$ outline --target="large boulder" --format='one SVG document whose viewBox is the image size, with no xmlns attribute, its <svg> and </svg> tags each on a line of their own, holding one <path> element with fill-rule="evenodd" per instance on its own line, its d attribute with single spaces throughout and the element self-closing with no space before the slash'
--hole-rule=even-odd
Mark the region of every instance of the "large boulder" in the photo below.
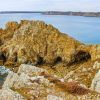
<svg viewBox="0 0 100 100">
<path fill-rule="evenodd" d="M 9 30 L 12 31 L 13 35 L 11 39 L 12 40 L 10 40 L 0 47 L 1 52 L 2 52 L 6 55 L 7 61 L 10 61 L 21 64 L 22 63 L 30 63 L 28 62 L 35 64 L 49 63 L 52 64 L 59 58 L 64 62 L 66 63 L 70 62 L 71 58 L 71 54 L 73 54 L 78 46 L 82 44 L 78 41 L 69 36 L 62 33 L 55 28 L 51 25 L 48 25 L 41 21 L 32 21 L 24 20 L 19 23 L 19 24 L 15 22 L 9 22 L 5 30 Z"/>
<path fill-rule="evenodd" d="M 62 81 L 58 76 L 49 74 L 48 72 L 41 68 L 36 67 L 31 65 L 22 64 L 19 68 L 19 69 L 17 73 L 11 72 L 10 71 L 3 86 L 1 90 L 0 91 L 0 100 L 33 100 L 53 100 L 51 99 L 60 100 L 69 100 L 73 98 L 73 100 L 81 99 L 82 100 L 84 99 L 89 100 L 99 100 L 100 98 L 100 94 L 94 91 L 92 91 L 85 87 L 83 85 L 73 81 L 71 82 L 65 82 L 65 80 Z"/>
<path fill-rule="evenodd" d="M 23 73 L 29 75 L 30 76 L 34 75 L 38 75 L 43 72 L 46 72 L 46 70 L 41 68 L 36 67 L 36 66 L 24 64 L 21 64 L 17 73 L 19 74 Z"/>
<path fill-rule="evenodd" d="M 57 29 L 51 25 L 48 25 L 41 21 L 35 21 L 23 20 L 19 23 L 15 22 L 8 22 L 5 29 L 3 30 L 2 28 L 0 31 L 1 36 L 0 41 L 3 41 L 3 43 L 0 48 L 0 52 L 4 54 L 6 58 L 6 60 L 5 65 L 9 65 L 9 62 L 12 62 L 13 65 L 18 65 L 24 63 L 29 64 L 40 65 L 45 63 L 46 64 L 54 65 L 55 64 L 59 62 L 62 62 L 66 64 L 76 63 L 76 62 L 80 63 L 83 62 L 79 60 L 87 61 L 91 59 L 91 60 L 95 60 L 100 58 L 100 45 L 86 45 L 74 39 L 66 34 L 62 33 Z"/>
<path fill-rule="evenodd" d="M 92 81 L 91 88 L 92 89 L 98 92 L 100 92 L 100 70 L 99 70 Z M 100 66 L 99 65 L 99 67 L 100 67 Z"/>
<path fill-rule="evenodd" d="M 10 89 L 4 89 L 0 90 L 0 100 L 26 100 L 24 97 L 16 92 L 15 92 Z"/>
<path fill-rule="evenodd" d="M 47 72 L 45 70 L 31 65 L 21 64 L 17 73 L 15 73 L 11 71 L 9 73 L 3 85 L 3 88 L 9 88 L 13 87 L 17 88 L 26 87 L 30 85 L 31 85 L 31 84 L 30 80 L 34 78 L 30 78 L 33 77 L 35 74 L 35 76 L 41 74 L 43 72 Z"/>
</svg>

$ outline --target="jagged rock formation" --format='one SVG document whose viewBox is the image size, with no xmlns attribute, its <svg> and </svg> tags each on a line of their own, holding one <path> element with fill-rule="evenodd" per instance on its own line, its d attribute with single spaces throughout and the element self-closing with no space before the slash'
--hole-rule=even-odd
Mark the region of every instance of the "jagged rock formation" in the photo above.
<svg viewBox="0 0 100 100">
<path fill-rule="evenodd" d="M 91 87 L 93 90 L 100 92 L 100 69 L 97 74 L 95 76 L 92 82 Z M 100 68 L 100 65 L 99 66 Z"/>
<path fill-rule="evenodd" d="M 4 62 L 9 61 L 5 64 L 9 64 L 9 62 L 17 63 L 19 64 L 24 63 L 30 63 L 37 64 L 48 63 L 52 64 L 62 61 L 67 64 L 70 63 L 83 61 L 85 61 L 91 58 L 93 60 L 99 59 L 100 57 L 100 46 L 98 45 L 91 46 L 93 45 L 91 45 L 87 46 L 64 34 L 58 31 L 57 29 L 50 25 L 45 24 L 44 22 L 38 21 L 32 21 L 24 20 L 19 23 L 19 24 L 16 22 L 8 22 L 6 26 L 6 29 L 1 29 L 0 33 L 1 35 L 0 39 L 1 41 L 1 45 L 0 49 L 2 56 L 5 56 L 5 58 L 3 58 Z M 80 52 L 82 54 L 81 57 L 80 56 Z M 84 52 L 83 55 L 82 52 L 83 52 Z M 78 57 L 79 57 L 79 59 L 77 59 Z M 0 57 L 1 59 L 1 55 Z"/>
<path fill-rule="evenodd" d="M 70 62 L 76 62 L 82 60 L 82 58 L 76 59 L 79 54 L 78 52 L 83 52 L 85 53 L 82 56 L 84 61 L 89 59 L 92 58 L 90 54 L 91 50 L 92 47 L 90 46 L 86 47 L 85 45 L 66 35 L 58 31 L 57 29 L 50 25 L 45 24 L 44 22 L 36 21 L 31 21 L 23 20 L 25 21 L 21 21 L 19 24 L 15 22 L 9 22 L 6 27 L 6 29 L 1 32 L 0 32 L 2 35 L 2 39 L 1 39 L 3 44 L 1 45 L 0 50 L 3 56 L 5 56 L 7 61 L 10 62 L 21 64 L 22 63 L 30 63 L 37 64 L 48 63 L 53 64 L 58 62 L 61 61 L 67 64 Z M 73 59 L 72 55 L 76 56 L 75 55 L 76 51 L 78 53 L 75 59 Z M 85 49 L 84 51 L 82 50 L 80 51 L 79 48 L 81 49 L 81 48 Z M 6 31 L 5 35 L 1 33 Z M 6 64 L 8 64 L 7 62 Z M 10 41 L 7 41 L 8 40 Z M 95 51 L 96 53 L 96 50 Z"/>
<path fill-rule="evenodd" d="M 5 44 L 3 43 L 9 40 L 13 37 L 13 34 L 16 29 L 18 29 L 18 23 L 16 22 L 8 22 L 6 25 L 6 26 L 5 30 L 1 29 L 0 30 L 0 45 L 1 45 Z"/>
<path fill-rule="evenodd" d="M 4 89 L 0 90 L 0 100 L 28 100 L 26 99 L 22 96 L 16 92 L 15 92 L 10 89 Z"/>
<path fill-rule="evenodd" d="M 54 64 L 61 61 L 67 64 L 70 63 L 76 63 L 82 61 L 86 61 L 89 59 L 95 60 L 96 59 L 100 58 L 100 56 L 97 54 L 100 54 L 100 46 L 98 45 L 91 46 L 93 45 L 87 46 L 72 38 L 58 31 L 57 29 L 50 25 L 48 25 L 41 21 L 32 21 L 24 20 L 19 23 L 19 24 L 16 22 L 8 22 L 6 26 L 6 29 L 3 30 L 2 28 L 0 31 L 1 37 L 0 42 L 1 40 L 0 53 L 0 60 L 3 60 L 2 64 L 4 64 L 4 62 L 7 66 L 9 63 L 12 64 L 31 63 L 34 64 L 41 64 L 45 63 Z"/>
<path fill-rule="evenodd" d="M 52 26 L 53 25 L 48 25 L 41 21 L 33 21 L 23 20 L 19 23 L 15 22 L 8 22 L 5 29 L 0 29 L 0 64 L 3 65 L 7 66 L 12 72 L 10 71 L 3 85 L 2 90 L 0 90 L 1 96 L 0 94 L 0 99 L 3 98 L 3 100 L 9 100 L 13 99 L 20 100 L 25 100 L 23 99 L 31 100 L 35 99 L 38 100 L 50 100 L 53 98 L 60 100 L 69 100 L 73 98 L 73 100 L 81 99 L 92 100 L 99 100 L 100 98 L 99 87 L 99 81 L 96 80 L 100 80 L 97 73 L 100 69 L 100 45 L 86 45 L 61 32 L 57 29 Z M 16 93 L 17 91 L 18 95 L 16 97 Z M 9 98 L 11 99 L 7 99 L 7 97 Z M 92 90 L 88 89 L 91 88 Z M 42 68 L 37 68 L 40 67 Z M 95 85 L 96 82 L 96 87 Z M 99 92 L 94 92 L 97 91 Z"/>
</svg>

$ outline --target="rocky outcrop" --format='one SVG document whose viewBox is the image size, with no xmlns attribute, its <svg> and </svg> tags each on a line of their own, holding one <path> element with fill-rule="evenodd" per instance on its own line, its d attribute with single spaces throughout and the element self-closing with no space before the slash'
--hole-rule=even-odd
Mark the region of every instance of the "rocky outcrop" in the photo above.
<svg viewBox="0 0 100 100">
<path fill-rule="evenodd" d="M 32 100 L 50 100 L 54 98 L 58 100 L 71 100 L 73 97 L 73 100 L 81 99 L 81 100 L 85 99 L 86 100 L 99 100 L 100 98 L 100 94 L 98 93 L 99 89 L 99 81 L 98 73 L 96 76 L 96 74 L 100 69 L 100 45 L 86 45 L 61 32 L 57 29 L 52 26 L 53 25 L 48 25 L 41 21 L 33 21 L 23 20 L 19 23 L 15 22 L 10 22 L 7 24 L 5 29 L 0 29 L 0 35 L 1 33 L 0 42 L 0 65 L 4 65 L 13 71 L 7 71 L 8 76 L 7 77 L 2 87 L 2 90 L 0 90 L 1 95 L 0 96 L 4 100 L 14 100 L 25 100 L 23 99 Z M 91 88 L 92 90 L 89 89 Z"/>
<path fill-rule="evenodd" d="M 4 56 L 3 59 L 0 59 L 6 64 L 4 65 L 9 65 L 10 62 L 10 66 L 16 64 L 27 63 L 31 63 L 35 65 L 38 65 L 46 63 L 52 65 L 56 64 L 54 63 L 62 62 L 66 64 L 66 65 L 70 63 L 70 64 L 74 62 L 80 62 L 80 60 L 86 61 L 89 59 L 95 60 L 100 58 L 100 45 L 96 45 L 92 46 L 93 45 L 88 46 L 83 44 L 69 36 L 62 33 L 57 29 L 52 26 L 53 25 L 48 25 L 41 21 L 33 21 L 23 20 L 19 23 L 15 22 L 8 22 L 6 26 L 6 29 L 1 29 L 0 33 L 1 35 L 1 40 L 0 38 L 2 44 L 0 48 L 0 51 L 3 56 Z M 80 58 L 81 59 L 76 59 L 76 58 Z M 84 54 L 81 53 L 84 52 Z M 4 59 L 5 56 L 6 59 Z M 1 56 L 0 57 L 1 58 L 2 58 Z"/>
<path fill-rule="evenodd" d="M 63 98 L 53 95 L 48 95 L 47 98 L 47 100 L 63 100 Z"/>
<path fill-rule="evenodd" d="M 0 100 L 27 100 L 25 98 L 16 92 L 15 92 L 10 89 L 4 89 L 0 90 Z"/>
<path fill-rule="evenodd" d="M 84 85 L 74 82 L 76 81 L 69 82 L 65 82 L 64 78 L 63 81 L 59 77 L 54 75 L 50 75 L 48 71 L 41 68 L 35 67 L 36 66 L 22 64 L 19 68 L 20 68 L 17 73 L 11 72 L 8 75 L 4 84 L 2 88 L 2 90 L 0 90 L 0 98 L 2 98 L 4 100 L 37 100 L 53 100 L 51 99 L 58 100 L 71 100 L 69 99 L 73 98 L 73 100 L 77 100 L 79 99 L 84 100 L 82 99 L 91 100 L 99 100 L 100 98 L 100 94 L 87 88 L 88 87 L 84 87 Z"/>
<path fill-rule="evenodd" d="M 91 85 L 91 89 L 96 90 L 94 91 L 100 92 L 100 69 L 95 76 L 93 80 Z M 100 66 L 99 65 L 99 67 L 100 67 Z"/>
<path fill-rule="evenodd" d="M 20 64 L 20 67 L 17 73 L 11 72 L 10 71 L 3 85 L 3 88 L 12 88 L 10 87 L 15 86 L 17 88 L 26 87 L 28 84 L 28 86 L 31 85 L 30 80 L 31 80 L 30 77 L 35 75 L 39 75 L 41 73 L 45 71 L 46 70 L 44 70 L 40 68 L 38 68 L 34 66 L 22 64 L 21 66 Z"/>
<path fill-rule="evenodd" d="M 96 74 L 95 75 L 95 76 L 92 81 L 91 85 L 91 89 L 92 89 L 100 93 L 100 62 L 98 62 L 96 61 L 93 67 L 94 69 L 98 69 Z"/>
<path fill-rule="evenodd" d="M 5 27 L 7 28 L 5 29 L 0 29 L 0 45 L 3 45 L 4 43 L 12 38 L 15 30 L 18 29 L 18 23 L 16 22 L 8 22 Z"/>
<path fill-rule="evenodd" d="M 25 21 L 21 21 L 20 24 L 19 24 L 15 22 L 9 22 L 7 25 L 6 29 L 2 31 L 8 30 L 13 33 L 10 40 L 5 43 L 3 44 L 5 45 L 1 45 L 0 49 L 3 54 L 4 54 L 7 59 L 8 62 L 19 63 L 30 63 L 37 64 L 46 63 L 55 64 L 53 63 L 57 61 L 56 60 L 60 58 L 60 60 L 66 63 L 69 63 L 71 60 L 71 56 L 81 44 L 80 42 L 75 40 L 67 35 L 64 34 L 58 31 L 57 29 L 50 25 L 45 24 L 44 22 L 38 21 L 31 21 L 23 20 Z M 8 37 L 9 39 L 9 36 Z"/>
<path fill-rule="evenodd" d="M 69 72 L 70 73 L 66 73 L 68 74 L 64 77 L 65 81 L 73 81 L 73 80 L 80 83 L 85 84 L 85 86 L 89 87 L 90 89 L 91 85 L 91 84 L 95 75 L 100 68 L 100 64 L 99 61 L 92 62 L 90 61 L 85 63 L 84 63 L 79 66 L 81 67 L 78 67 L 78 68 L 74 70 Z"/>
<path fill-rule="evenodd" d="M 17 66 L 20 64 L 24 63 L 37 65 L 46 64 L 50 64 L 50 66 L 52 66 L 60 62 L 63 62 L 67 67 L 67 65 L 71 65 L 75 63 L 77 64 L 78 63 L 85 62 L 89 60 L 95 60 L 100 58 L 100 45 L 93 45 L 95 46 L 89 45 L 90 46 L 85 45 L 74 39 L 69 36 L 62 33 L 52 26 L 50 25 L 48 25 L 41 21 L 34 21 L 22 20 L 19 24 L 16 22 L 8 22 L 6 26 L 6 29 L 1 31 L 0 33 L 2 34 L 1 37 L 1 41 L 2 39 L 3 43 L 0 48 L 0 51 L 2 55 L 0 58 L 2 58 L 3 62 L 2 64 L 4 64 L 7 66 L 12 65 Z M 3 33 L 1 32 L 5 32 L 5 36 Z M 6 36 L 7 38 L 4 37 Z M 3 59 L 2 57 L 3 55 Z M 4 40 L 6 41 L 3 41 Z M 10 41 L 7 41 L 8 40 Z"/>
<path fill-rule="evenodd" d="M 46 73 L 46 70 L 41 68 L 36 67 L 31 65 L 21 64 L 18 71 L 18 74 L 25 73 L 23 74 L 28 74 L 30 76 L 34 75 L 32 74 L 38 75 L 43 72 L 45 71 Z"/>
</svg>

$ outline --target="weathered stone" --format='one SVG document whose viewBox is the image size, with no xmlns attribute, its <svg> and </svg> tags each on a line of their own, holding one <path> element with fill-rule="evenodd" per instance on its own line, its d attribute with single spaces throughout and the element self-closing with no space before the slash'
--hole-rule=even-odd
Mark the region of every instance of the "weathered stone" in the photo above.
<svg viewBox="0 0 100 100">
<path fill-rule="evenodd" d="M 26 100 L 24 97 L 16 92 L 15 92 L 10 89 L 4 89 L 0 90 L 0 100 Z"/>
<path fill-rule="evenodd" d="M 47 63 L 51 65 L 61 62 L 65 63 L 66 64 L 76 63 L 80 63 L 83 61 L 91 60 L 95 60 L 100 58 L 100 45 L 85 45 L 74 39 L 66 34 L 61 33 L 58 29 L 54 28 L 52 25 L 48 25 L 41 21 L 36 21 L 22 20 L 19 24 L 16 22 L 8 22 L 6 26 L 7 26 L 5 30 L 1 29 L 0 32 L 2 38 L 0 40 L 3 41 L 7 41 L 2 43 L 4 44 L 2 46 L 1 44 L 0 51 L 4 54 L 7 59 L 7 67 L 9 62 L 15 62 L 12 64 L 20 64 L 24 63 L 28 64 L 28 63 L 36 65 L 47 64 Z"/>
<path fill-rule="evenodd" d="M 96 61 L 93 66 L 94 69 L 100 69 L 100 63 L 97 61 Z"/>
<path fill-rule="evenodd" d="M 91 88 L 92 89 L 98 92 L 100 92 L 100 70 L 99 70 L 92 81 Z"/>
<path fill-rule="evenodd" d="M 33 99 L 40 100 L 71 100 L 69 99 L 73 98 L 73 100 L 77 100 L 77 98 L 84 99 L 84 98 L 90 100 L 98 99 L 99 100 L 100 96 L 97 92 L 93 92 L 84 86 L 84 84 L 78 84 L 72 80 L 71 82 L 67 82 L 65 83 L 64 79 L 58 79 L 58 77 L 57 76 L 48 74 L 46 70 L 45 72 L 44 69 L 40 68 L 30 65 L 23 64 L 19 67 L 19 71 L 17 73 L 11 72 L 10 71 L 4 83 L 4 84 L 1 91 L 0 89 L 0 98 L 3 98 L 3 100 L 35 100 Z M 70 75 L 71 75 L 75 72 L 71 72 Z M 73 95 L 74 94 L 76 95 Z"/>
<path fill-rule="evenodd" d="M 41 21 L 31 21 L 25 20 L 27 21 L 21 21 L 21 23 L 19 24 L 15 22 L 12 22 L 8 23 L 7 28 L 7 30 L 13 30 L 13 34 L 12 39 L 7 42 L 0 48 L 3 53 L 4 51 L 7 58 L 7 61 L 13 61 L 20 64 L 23 63 L 28 63 L 29 61 L 33 63 L 34 64 L 48 63 L 53 64 L 58 57 L 60 57 L 62 62 L 63 60 L 66 63 L 70 62 L 71 58 L 71 55 L 80 44 L 81 46 L 81 43 L 75 40 L 67 35 L 64 34 L 59 32 L 57 29 L 50 25 L 48 25 Z"/>
<path fill-rule="evenodd" d="M 7 89 L 6 88 L 16 87 L 14 88 L 19 88 L 27 86 L 27 84 L 30 85 L 29 83 L 30 83 L 29 79 L 30 79 L 28 75 L 23 73 L 22 72 L 19 76 L 17 73 L 10 72 L 7 77 L 5 83 L 4 81 L 3 88 Z"/>
<path fill-rule="evenodd" d="M 45 70 L 41 68 L 36 67 L 31 65 L 23 64 L 21 64 L 19 68 L 18 73 L 19 74 L 23 73 L 29 75 L 29 76 L 38 75 L 43 72 L 45 72 Z"/>
<path fill-rule="evenodd" d="M 17 73 L 11 72 L 10 72 L 7 77 L 4 83 L 2 88 L 6 88 L 4 89 L 11 88 L 13 85 L 15 81 L 16 83 L 16 81 L 19 77 Z"/>
<path fill-rule="evenodd" d="M 62 33 L 51 25 L 48 25 L 41 21 L 34 21 L 22 20 L 19 24 L 15 22 L 9 22 L 6 27 L 6 29 L 0 29 L 0 50 L 1 54 L 0 58 L 2 58 L 3 55 L 6 59 L 6 61 L 4 61 L 4 59 L 0 59 L 0 60 L 3 60 L 3 65 L 4 64 L 13 68 L 14 70 L 17 66 L 18 72 L 17 73 L 11 72 L 10 71 L 8 75 L 1 91 L 5 91 L 0 95 L 0 99 L 4 93 L 12 100 L 13 96 L 15 96 L 15 91 L 22 95 L 28 100 L 35 100 L 33 99 L 40 100 L 52 99 L 63 100 L 71 100 L 73 97 L 73 100 L 81 99 L 81 100 L 85 99 L 86 100 L 99 100 L 100 98 L 100 94 L 94 91 L 94 92 L 89 89 L 90 85 L 94 87 L 91 83 L 93 79 L 93 84 L 95 84 L 95 79 L 94 77 L 96 73 L 100 68 L 99 64 L 100 52 L 100 45 L 87 45 L 83 44 L 67 35 Z M 99 80 L 96 84 L 95 90 L 99 90 Z M 2 97 L 4 98 L 3 100 L 9 100 L 10 99 Z M 11 95 L 8 96 L 9 92 L 10 91 Z M 98 80 L 98 76 L 96 79 Z M 11 92 L 13 90 L 14 93 Z M 14 98 L 14 100 L 18 100 L 16 99 Z M 39 67 L 34 67 L 37 66 Z"/>
<path fill-rule="evenodd" d="M 63 100 L 63 98 L 56 96 L 52 95 L 48 95 L 47 98 L 47 100 Z"/>
</svg>

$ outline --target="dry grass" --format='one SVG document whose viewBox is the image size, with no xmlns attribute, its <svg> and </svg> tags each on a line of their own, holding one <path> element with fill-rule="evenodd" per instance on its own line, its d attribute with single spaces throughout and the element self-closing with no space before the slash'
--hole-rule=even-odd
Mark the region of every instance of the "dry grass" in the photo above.
<svg viewBox="0 0 100 100">
<path fill-rule="evenodd" d="M 25 87 L 18 89 L 13 88 L 15 87 L 10 88 L 14 91 L 18 92 L 20 94 L 28 100 L 33 100 L 31 99 L 32 95 L 33 94 L 29 94 L 29 93 L 31 89 L 29 88 L 23 88 Z"/>
<path fill-rule="evenodd" d="M 51 82 L 55 84 L 65 92 L 65 91 L 74 95 L 84 95 L 90 92 L 90 90 L 85 88 L 81 86 L 76 82 L 62 82 L 58 79 L 53 76 L 50 75 L 44 72 L 40 74 L 42 75 L 46 78 Z"/>
</svg>

